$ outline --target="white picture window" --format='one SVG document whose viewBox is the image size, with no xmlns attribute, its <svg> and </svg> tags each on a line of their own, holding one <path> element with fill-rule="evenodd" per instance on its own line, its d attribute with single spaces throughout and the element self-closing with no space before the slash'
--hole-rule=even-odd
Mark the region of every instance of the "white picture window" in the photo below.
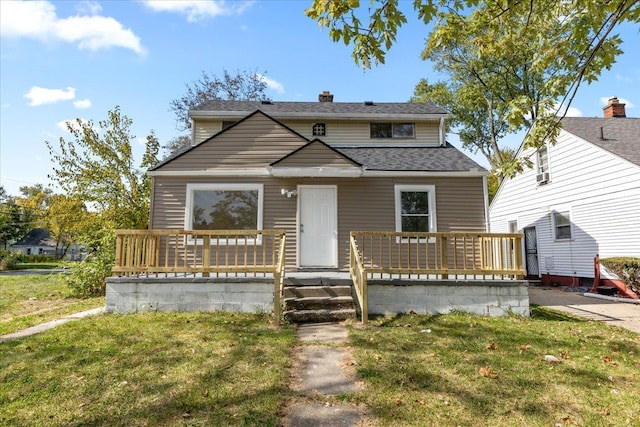
<svg viewBox="0 0 640 427">
<path fill-rule="evenodd" d="M 370 123 L 370 138 L 374 139 L 397 138 L 404 139 L 411 138 L 415 138 L 415 128 L 414 123 L 381 123 Z"/>
<path fill-rule="evenodd" d="M 395 185 L 395 192 L 396 231 L 401 232 L 436 232 L 435 186 L 431 185 Z"/>
<path fill-rule="evenodd" d="M 261 230 L 263 218 L 263 185 L 259 184 L 188 184 L 186 197 L 185 230 Z"/>
<path fill-rule="evenodd" d="M 555 239 L 559 240 L 572 239 L 572 233 L 570 217 L 570 211 L 565 211 L 561 212 L 553 212 L 555 235 Z"/>
</svg>

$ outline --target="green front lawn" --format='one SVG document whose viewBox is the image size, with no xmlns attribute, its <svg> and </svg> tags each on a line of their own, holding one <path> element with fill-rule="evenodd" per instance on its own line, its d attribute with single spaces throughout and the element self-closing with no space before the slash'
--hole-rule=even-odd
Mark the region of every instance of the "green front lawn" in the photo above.
<svg viewBox="0 0 640 427">
<path fill-rule="evenodd" d="M 31 426 L 187 426 L 249 425 L 274 426 L 279 425 L 281 405 L 290 395 L 287 384 L 289 378 L 290 352 L 295 339 L 292 327 L 277 330 L 269 326 L 269 315 L 244 315 L 224 313 L 148 313 L 132 315 L 102 315 L 68 323 L 41 334 L 19 340 L 0 343 L 0 425 Z"/>
<path fill-rule="evenodd" d="M 62 317 L 66 315 L 90 309 L 105 306 L 105 297 L 82 299 L 69 297 L 69 291 L 60 274 L 34 275 L 16 275 L 0 274 L 0 336 L 9 333 Z"/>
<path fill-rule="evenodd" d="M 486 318 L 465 314 L 428 317 L 407 315 L 373 320 L 371 329 L 351 328 L 352 344 L 357 370 L 366 383 L 365 390 L 353 400 L 367 404 L 381 425 L 399 426 L 638 426 L 640 421 L 640 335 L 592 321 L 581 321 L 535 307 L 533 319 L 518 318 Z M 556 357 L 560 362 L 552 363 L 544 360 L 547 355 Z"/>
</svg>

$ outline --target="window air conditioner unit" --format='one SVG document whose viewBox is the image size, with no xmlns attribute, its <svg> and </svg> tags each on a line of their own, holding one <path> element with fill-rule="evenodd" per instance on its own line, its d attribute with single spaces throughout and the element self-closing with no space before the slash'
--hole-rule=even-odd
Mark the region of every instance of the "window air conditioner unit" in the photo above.
<svg viewBox="0 0 640 427">
<path fill-rule="evenodd" d="M 549 173 L 547 172 L 542 172 L 544 173 L 537 174 L 537 175 L 536 179 L 538 183 L 545 183 L 549 181 Z"/>
</svg>

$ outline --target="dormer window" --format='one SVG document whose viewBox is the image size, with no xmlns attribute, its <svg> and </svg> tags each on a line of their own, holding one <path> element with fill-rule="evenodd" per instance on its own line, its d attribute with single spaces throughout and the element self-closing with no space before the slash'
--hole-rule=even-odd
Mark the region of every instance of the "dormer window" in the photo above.
<svg viewBox="0 0 640 427">
<path fill-rule="evenodd" d="M 397 138 L 402 139 L 415 138 L 415 127 L 414 123 L 387 123 L 380 122 L 376 123 L 370 123 L 370 138 L 375 139 Z"/>
<path fill-rule="evenodd" d="M 312 127 L 312 135 L 315 136 L 325 136 L 326 134 L 326 124 L 324 123 L 314 123 Z"/>
</svg>

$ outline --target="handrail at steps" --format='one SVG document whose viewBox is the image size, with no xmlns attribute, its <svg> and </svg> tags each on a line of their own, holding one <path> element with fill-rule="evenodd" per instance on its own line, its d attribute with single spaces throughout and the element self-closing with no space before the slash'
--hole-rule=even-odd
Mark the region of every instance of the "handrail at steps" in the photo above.
<svg viewBox="0 0 640 427">
<path fill-rule="evenodd" d="M 278 260 L 275 267 L 274 272 L 274 317 L 276 326 L 280 326 L 280 320 L 282 312 L 282 303 L 283 287 L 285 271 L 285 246 L 286 236 L 284 232 L 280 236 L 280 242 L 278 252 Z"/>
<path fill-rule="evenodd" d="M 350 237 L 350 261 L 349 268 L 351 277 L 353 282 L 361 312 L 361 321 L 363 325 L 367 325 L 368 321 L 368 297 L 367 274 L 366 270 L 362 261 L 361 255 L 358 249 L 357 243 L 352 233 Z"/>
</svg>

